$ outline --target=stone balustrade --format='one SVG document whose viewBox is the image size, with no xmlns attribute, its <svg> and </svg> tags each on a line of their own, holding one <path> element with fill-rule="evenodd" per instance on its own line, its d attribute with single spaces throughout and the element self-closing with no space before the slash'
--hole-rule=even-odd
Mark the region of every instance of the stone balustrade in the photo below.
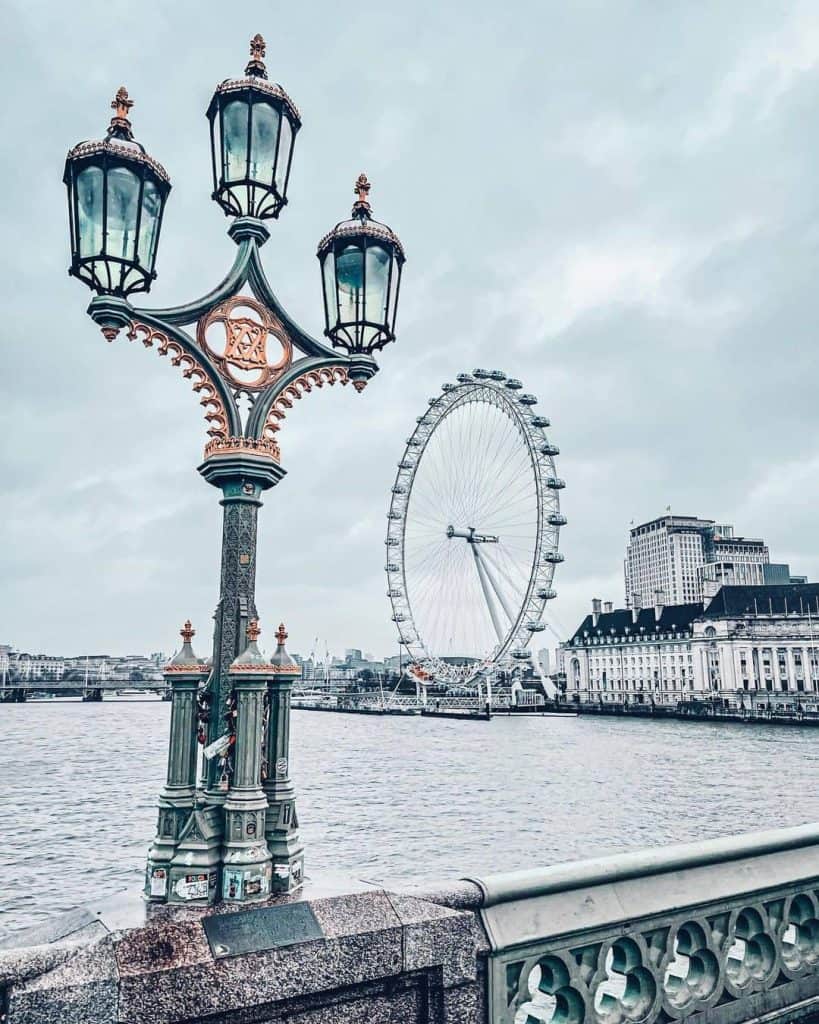
<svg viewBox="0 0 819 1024">
<path fill-rule="evenodd" d="M 666 1024 L 680 1020 L 713 1024 L 819 1022 L 819 826 L 806 826 L 619 855 L 522 872 L 482 876 L 450 884 L 413 888 L 309 880 L 302 891 L 275 896 L 251 909 L 148 906 L 136 895 L 59 916 L 50 924 L 0 944 L 0 1019 L 6 1024 L 237 1024 L 241 1021 L 269 1024 L 350 1024 L 364 1020 L 395 1024 Z"/>
<path fill-rule="evenodd" d="M 595 859 L 579 863 L 474 880 L 481 890 L 481 917 L 490 945 L 488 977 L 490 1024 L 629 1024 L 693 1020 L 724 1024 L 761 1019 L 768 1021 L 819 1020 L 819 827 L 813 825 Z"/>
</svg>

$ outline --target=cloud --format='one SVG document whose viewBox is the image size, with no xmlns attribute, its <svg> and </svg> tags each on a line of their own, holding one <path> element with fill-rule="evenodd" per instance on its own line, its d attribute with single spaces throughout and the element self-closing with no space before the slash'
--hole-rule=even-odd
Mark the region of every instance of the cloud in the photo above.
<svg viewBox="0 0 819 1024">
<path fill-rule="evenodd" d="M 686 289 L 687 279 L 722 246 L 744 241 L 758 229 L 757 224 L 743 220 L 714 234 L 664 235 L 641 230 L 639 226 L 621 225 L 569 245 L 549 255 L 541 264 L 522 276 L 523 280 L 516 288 L 507 281 L 490 299 L 497 316 L 510 305 L 519 312 L 523 345 L 534 346 L 565 331 L 581 317 L 622 307 L 641 307 L 656 315 L 669 318 L 696 330 L 714 319 L 725 323 L 742 311 L 740 299 L 728 293 L 695 296 Z"/>
<path fill-rule="evenodd" d="M 761 37 L 754 38 L 736 58 L 700 118 L 686 133 L 685 144 L 688 151 L 694 151 L 727 135 L 739 117 L 749 117 L 761 120 L 772 117 L 780 101 L 800 82 L 804 75 L 815 70 L 819 62 L 819 14 L 809 6 L 798 4 L 783 12 L 783 23 Z"/>
<path fill-rule="evenodd" d="M 567 558 L 556 574 L 555 621 L 571 632 L 595 596 L 618 601 L 627 523 L 674 509 L 734 522 L 739 533 L 765 536 L 773 555 L 816 577 L 819 565 L 813 546 L 819 416 L 816 411 L 819 224 L 814 187 L 819 148 L 809 126 L 818 101 L 819 17 L 811 5 L 566 5 L 562 10 L 525 0 L 502 10 L 487 2 L 394 9 L 366 0 L 344 15 L 323 0 L 275 15 L 259 0 L 244 4 L 242 24 L 221 35 L 190 0 L 171 5 L 10 4 L 6 87 L 27 81 L 27 102 L 9 104 L 4 167 L 6 245 L 3 249 L 0 418 L 4 515 L 0 521 L 0 641 L 56 652 L 170 650 L 185 616 L 194 618 L 203 647 L 218 594 L 220 496 L 195 473 L 206 435 L 196 398 L 172 366 L 122 339 L 108 346 L 84 314 L 89 295 L 65 274 L 67 250 L 62 169 L 67 147 L 105 129 L 112 92 L 124 81 L 135 99 L 134 129 L 174 178 L 149 305 L 168 306 L 205 294 L 225 273 L 236 251 L 210 194 L 206 109 L 213 86 L 245 64 L 246 36 L 267 30 L 270 77 L 283 83 L 303 112 L 287 205 L 262 253 L 268 275 L 289 312 L 315 336 L 321 333 L 321 295 L 314 243 L 349 211 L 354 176 L 364 168 L 372 179 L 374 211 L 398 231 L 408 251 L 398 322 L 400 340 L 379 356 L 382 371 L 361 395 L 340 387 L 313 394 L 290 410 L 280 436 L 287 477 L 266 495 L 260 518 L 258 596 L 263 623 L 285 618 L 294 650 L 306 650 L 318 635 L 336 652 L 355 645 L 383 654 L 396 646 L 383 569 L 387 502 L 405 440 L 441 383 L 477 366 L 497 366 L 522 379 L 551 421 L 569 524 L 560 539 Z"/>
</svg>

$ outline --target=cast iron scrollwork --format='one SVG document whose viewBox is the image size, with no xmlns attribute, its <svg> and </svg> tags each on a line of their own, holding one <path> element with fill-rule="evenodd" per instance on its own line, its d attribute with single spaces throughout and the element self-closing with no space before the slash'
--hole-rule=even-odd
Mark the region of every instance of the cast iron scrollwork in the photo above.
<svg viewBox="0 0 819 1024">
<path fill-rule="evenodd" d="M 224 281 L 201 299 L 178 307 L 153 310 L 133 308 L 127 300 L 109 296 L 94 298 L 89 311 L 110 342 L 124 326 L 128 337 L 169 356 L 191 382 L 205 410 L 210 440 L 204 456 L 240 451 L 279 462 L 279 449 L 274 436 L 291 405 L 315 388 L 351 381 L 359 392 L 378 369 L 372 357 L 359 354 L 352 357 L 337 352 L 304 332 L 288 315 L 272 291 L 260 261 L 259 246 L 267 239 L 267 230 L 261 222 L 242 217 L 232 224 L 230 235 L 239 243 L 236 258 Z M 240 398 L 247 398 L 245 416 L 240 409 Z"/>
<path fill-rule="evenodd" d="M 183 377 L 192 380 L 192 389 L 200 395 L 200 403 L 205 409 L 205 418 L 209 424 L 208 434 L 211 438 L 223 440 L 227 439 L 230 429 L 228 410 L 225 401 L 226 395 L 215 379 L 213 372 L 208 370 L 191 352 L 178 341 L 147 324 L 134 319 L 126 333 L 129 340 L 140 340 L 144 346 L 149 348 L 155 345 L 160 356 L 170 355 L 171 365 L 182 368 Z"/>
</svg>

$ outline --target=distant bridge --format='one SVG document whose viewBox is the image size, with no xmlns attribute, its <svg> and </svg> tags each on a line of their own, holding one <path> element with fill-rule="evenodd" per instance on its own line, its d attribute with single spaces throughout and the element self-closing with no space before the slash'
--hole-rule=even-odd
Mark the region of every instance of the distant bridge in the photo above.
<svg viewBox="0 0 819 1024">
<path fill-rule="evenodd" d="M 122 680 L 107 678 L 90 678 L 86 679 L 69 679 L 51 680 L 38 678 L 20 679 L 8 679 L 0 682 L 0 701 L 24 702 L 30 694 L 37 693 L 59 696 L 80 695 L 90 700 L 102 700 L 104 693 L 144 693 L 155 692 L 164 696 L 168 693 L 168 688 L 163 678 L 143 680 Z"/>
</svg>

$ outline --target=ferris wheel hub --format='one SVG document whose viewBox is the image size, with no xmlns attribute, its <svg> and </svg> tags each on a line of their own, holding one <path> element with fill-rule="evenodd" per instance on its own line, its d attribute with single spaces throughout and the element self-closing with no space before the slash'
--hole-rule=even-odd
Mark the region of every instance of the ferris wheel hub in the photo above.
<svg viewBox="0 0 819 1024">
<path fill-rule="evenodd" d="M 461 538 L 472 544 L 487 543 L 499 543 L 499 537 L 495 535 L 477 533 L 473 527 L 468 527 L 466 531 L 458 531 L 450 524 L 446 529 L 446 536 L 450 539 L 457 538 Z"/>
</svg>

